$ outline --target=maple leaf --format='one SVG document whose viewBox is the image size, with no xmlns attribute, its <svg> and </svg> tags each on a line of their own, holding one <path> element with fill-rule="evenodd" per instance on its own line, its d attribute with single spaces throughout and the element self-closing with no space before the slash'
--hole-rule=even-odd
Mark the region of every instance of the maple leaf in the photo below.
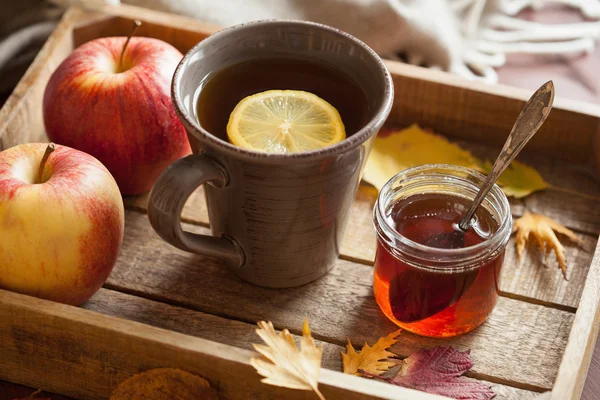
<svg viewBox="0 0 600 400">
<path fill-rule="evenodd" d="M 513 160 L 500 177 L 497 182 L 507 196 L 512 196 L 516 198 L 523 198 L 536 191 L 542 190 L 547 188 L 548 184 L 534 168 L 527 165 L 516 160 Z M 488 160 L 484 165 L 484 170 L 487 174 L 491 169 L 492 165 Z"/>
<path fill-rule="evenodd" d="M 303 334 L 300 344 L 300 349 L 297 348 L 293 338 L 289 331 L 285 328 L 279 335 L 275 330 L 272 323 L 262 321 L 258 323 L 259 327 L 256 331 L 266 345 L 253 344 L 255 350 L 265 358 L 252 358 L 250 362 L 260 375 L 265 377 L 262 382 L 271 385 L 303 390 L 313 390 L 321 400 L 325 400 L 318 388 L 318 381 L 320 370 L 322 354 L 322 347 L 316 347 L 309 328 L 307 319 L 303 325 Z"/>
<path fill-rule="evenodd" d="M 361 376 L 358 370 L 364 371 L 378 375 L 386 371 L 397 363 L 391 361 L 387 361 L 387 358 L 397 356 L 393 353 L 386 350 L 397 342 L 396 338 L 402 330 L 398 330 L 385 337 L 380 338 L 371 348 L 366 342 L 359 354 L 356 352 L 349 339 L 346 348 L 348 353 L 341 353 L 343 364 L 343 372 L 347 374 Z"/>
<path fill-rule="evenodd" d="M 403 361 L 396 367 L 391 369 L 385 376 L 364 372 L 364 375 L 373 378 L 404 387 L 424 391 L 429 393 L 442 395 L 457 399 L 472 400 L 488 400 L 494 398 L 495 394 L 489 385 L 476 381 L 470 380 L 461 376 L 472 367 L 473 363 L 469 355 L 469 350 L 462 352 L 451 347 L 435 347 L 428 349 L 422 349 L 417 351 Z"/>
<path fill-rule="evenodd" d="M 382 137 L 377 137 L 375 141 L 362 178 L 380 190 L 387 181 L 399 172 L 411 167 L 427 164 L 438 164 L 438 163 L 459 165 L 482 171 L 481 162 L 469 152 L 463 149 L 459 145 L 452 143 L 442 136 L 424 131 L 416 123 L 409 127 Z"/>
<path fill-rule="evenodd" d="M 112 393 L 110 400 L 215 400 L 218 398 L 216 392 L 205 379 L 185 371 L 173 368 L 156 368 L 130 377 L 121 383 Z"/>
<path fill-rule="evenodd" d="M 514 221 L 513 228 L 513 232 L 517 232 L 516 235 L 517 255 L 521 261 L 524 248 L 531 234 L 535 238 L 540 248 L 547 258 L 553 250 L 556 255 L 556 258 L 565 280 L 568 280 L 566 274 L 567 268 L 566 259 L 564 253 L 564 248 L 558 239 L 554 232 L 558 232 L 583 247 L 583 242 L 576 236 L 574 232 L 546 216 L 525 211 L 524 215 L 520 218 Z"/>
</svg>

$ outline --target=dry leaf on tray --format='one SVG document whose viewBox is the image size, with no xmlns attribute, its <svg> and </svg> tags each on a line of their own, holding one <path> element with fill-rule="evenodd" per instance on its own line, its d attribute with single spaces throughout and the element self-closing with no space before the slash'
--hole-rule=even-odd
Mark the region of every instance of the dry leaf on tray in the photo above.
<svg viewBox="0 0 600 400">
<path fill-rule="evenodd" d="M 491 168 L 491 162 L 484 163 L 458 145 L 449 141 L 442 136 L 421 129 L 416 123 L 407 128 L 377 137 L 375 141 L 365 169 L 363 179 L 380 190 L 386 182 L 396 174 L 408 168 L 426 164 L 451 164 L 471 168 L 486 174 Z M 535 169 L 515 160 L 503 173 L 498 182 L 507 196 L 518 198 L 524 197 L 536 191 L 547 188 L 548 184 Z"/>
<path fill-rule="evenodd" d="M 307 319 L 303 326 L 303 334 L 300 344 L 300 349 L 297 348 L 293 338 L 287 329 L 278 334 L 271 323 L 262 321 L 258 323 L 259 327 L 256 331 L 266 345 L 253 345 L 256 351 L 260 353 L 264 358 L 251 358 L 251 364 L 259 374 L 265 377 L 262 382 L 270 385 L 303 390 L 313 390 L 321 400 L 325 400 L 318 388 L 318 383 L 322 354 L 322 347 L 316 347 L 309 328 Z"/>
<path fill-rule="evenodd" d="M 507 196 L 512 196 L 516 198 L 523 198 L 536 191 L 546 189 L 549 185 L 534 168 L 527 165 L 516 160 L 514 160 L 502 174 L 497 182 Z M 492 163 L 487 160 L 484 166 L 485 173 L 488 173 L 491 169 Z"/>
<path fill-rule="evenodd" d="M 132 376 L 121 383 L 112 393 L 110 400 L 214 400 L 218 399 L 216 392 L 205 379 L 185 371 L 179 369 L 169 368 L 157 368 L 138 374 Z"/>
<path fill-rule="evenodd" d="M 409 127 L 382 137 L 377 137 L 375 141 L 362 178 L 380 190 L 387 181 L 399 172 L 408 168 L 420 165 L 441 163 L 458 165 L 480 170 L 482 166 L 478 159 L 456 144 L 450 142 L 442 136 L 422 130 L 416 123 Z"/>
<path fill-rule="evenodd" d="M 532 234 L 546 258 L 554 251 L 556 255 L 557 262 L 563 274 L 564 279 L 567 280 L 567 266 L 563 247 L 554 232 L 560 233 L 581 246 L 583 246 L 583 242 L 576 236 L 574 232 L 546 216 L 525 211 L 524 215 L 520 218 L 514 221 L 513 228 L 513 232 L 517 232 L 516 237 L 517 253 L 519 260 L 521 260 L 524 248 L 530 236 Z"/>
<path fill-rule="evenodd" d="M 397 355 L 387 350 L 387 349 L 397 342 L 396 338 L 402 330 L 398 330 L 385 337 L 381 338 L 371 347 L 365 342 L 365 344 L 359 353 L 356 352 L 349 339 L 346 347 L 347 353 L 341 353 L 343 365 L 343 372 L 347 374 L 361 376 L 358 370 L 364 371 L 378 375 L 386 371 L 392 366 L 396 365 L 396 362 L 386 360 Z"/>
<path fill-rule="evenodd" d="M 472 367 L 473 363 L 469 355 L 469 351 L 462 352 L 450 347 L 436 347 L 428 349 L 422 349 L 417 351 L 382 376 L 364 372 L 365 376 L 373 378 L 404 387 L 424 391 L 429 393 L 442 395 L 457 399 L 484 400 L 492 399 L 495 395 L 490 386 L 479 381 L 471 380 L 461 376 Z"/>
</svg>

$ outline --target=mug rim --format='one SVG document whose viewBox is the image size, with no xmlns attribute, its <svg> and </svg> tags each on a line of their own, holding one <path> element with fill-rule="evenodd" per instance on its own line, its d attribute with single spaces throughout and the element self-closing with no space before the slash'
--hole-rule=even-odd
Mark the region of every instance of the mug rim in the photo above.
<svg viewBox="0 0 600 400">
<path fill-rule="evenodd" d="M 394 94 L 394 89 L 391 75 L 381 58 L 364 42 L 350 34 L 341 30 L 327 25 L 309 21 L 290 19 L 268 19 L 247 22 L 231 26 L 223 29 L 202 40 L 189 50 L 180 61 L 176 68 L 172 79 L 171 92 L 172 103 L 179 118 L 196 139 L 233 155 L 255 160 L 274 161 L 284 161 L 315 159 L 343 153 L 362 144 L 379 130 L 389 115 L 393 104 Z M 202 48 L 208 46 L 222 36 L 241 28 L 262 25 L 275 25 L 285 23 L 315 27 L 344 37 L 353 42 L 367 52 L 377 64 L 384 78 L 383 93 L 384 98 L 374 115 L 360 130 L 336 144 L 312 151 L 289 153 L 272 153 L 250 150 L 239 147 L 217 137 L 201 126 L 190 114 L 186 112 L 178 95 L 183 70 L 189 59 Z"/>
</svg>

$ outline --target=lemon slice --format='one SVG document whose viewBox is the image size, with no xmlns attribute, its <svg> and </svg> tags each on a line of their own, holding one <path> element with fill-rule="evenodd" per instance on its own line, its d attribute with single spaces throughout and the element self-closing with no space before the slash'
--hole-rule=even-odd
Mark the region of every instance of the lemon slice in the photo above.
<svg viewBox="0 0 600 400">
<path fill-rule="evenodd" d="M 308 151 L 321 149 L 343 140 L 346 136 L 344 125 L 338 112 L 332 105 L 319 97 L 309 92 L 292 90 L 270 90 L 243 98 L 231 113 L 227 128 L 228 137 L 231 143 L 243 148 L 272 153 L 287 153 Z"/>
</svg>

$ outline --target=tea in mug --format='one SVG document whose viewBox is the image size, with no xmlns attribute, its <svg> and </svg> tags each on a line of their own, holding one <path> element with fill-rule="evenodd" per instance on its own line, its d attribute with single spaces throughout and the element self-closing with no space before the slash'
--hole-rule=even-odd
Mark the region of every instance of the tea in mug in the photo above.
<svg viewBox="0 0 600 400">
<path fill-rule="evenodd" d="M 353 79 L 341 72 L 323 65 L 304 60 L 282 58 L 254 60 L 236 64 L 208 76 L 201 84 L 197 107 L 198 120 L 203 127 L 213 135 L 242 147 L 273 152 L 307 151 L 325 147 L 357 132 L 366 124 L 369 110 L 365 94 Z M 283 147 L 277 144 L 287 128 L 297 136 Z"/>
</svg>

